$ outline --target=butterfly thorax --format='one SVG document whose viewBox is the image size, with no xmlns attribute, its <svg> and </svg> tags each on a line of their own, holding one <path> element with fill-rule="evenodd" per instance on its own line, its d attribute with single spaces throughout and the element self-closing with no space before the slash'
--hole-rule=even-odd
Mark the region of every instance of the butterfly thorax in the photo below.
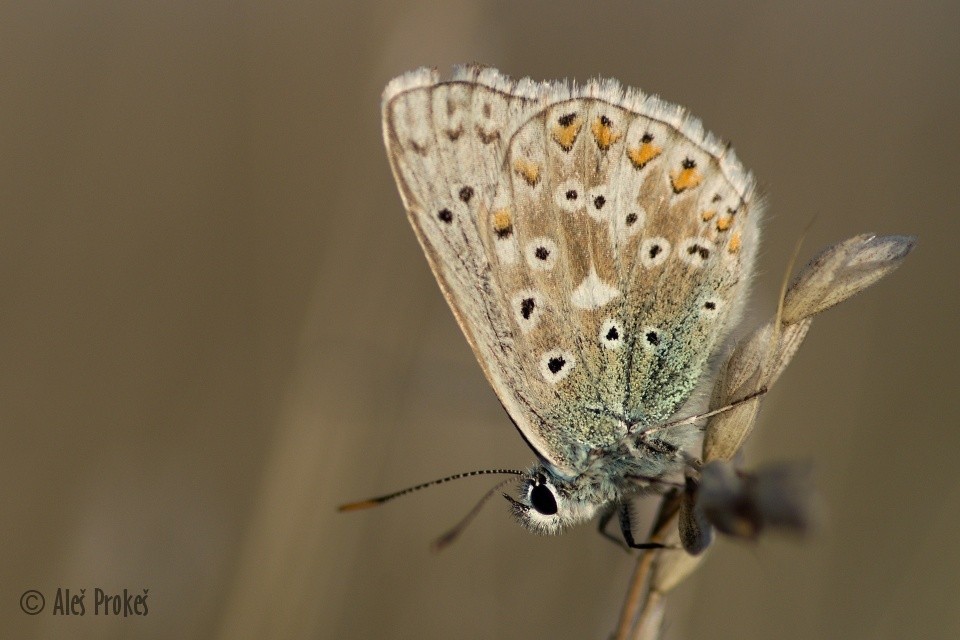
<svg viewBox="0 0 960 640">
<path fill-rule="evenodd" d="M 518 500 L 507 496 L 516 519 L 535 533 L 556 534 L 570 526 L 589 520 L 610 505 L 624 503 L 641 494 L 661 491 L 677 482 L 689 457 L 682 452 L 696 437 L 697 429 L 689 424 L 662 431 L 651 430 L 629 435 L 612 446 L 592 450 L 583 469 L 575 475 L 565 475 L 548 463 L 540 462 L 532 467 L 520 483 Z"/>
</svg>

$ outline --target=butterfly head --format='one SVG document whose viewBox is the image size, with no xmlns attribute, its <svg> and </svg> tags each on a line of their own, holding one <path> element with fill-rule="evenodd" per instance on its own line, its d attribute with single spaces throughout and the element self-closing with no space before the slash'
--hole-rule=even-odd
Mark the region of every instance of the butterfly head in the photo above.
<svg viewBox="0 0 960 640">
<path fill-rule="evenodd" d="M 512 513 L 519 523 L 534 533 L 545 535 L 552 535 L 560 533 L 568 527 L 591 519 L 596 513 L 599 506 L 597 502 L 584 499 L 583 494 L 574 481 L 569 481 L 559 478 L 542 465 L 537 465 L 526 474 L 520 484 L 519 499 L 503 494 L 510 504 Z"/>
</svg>

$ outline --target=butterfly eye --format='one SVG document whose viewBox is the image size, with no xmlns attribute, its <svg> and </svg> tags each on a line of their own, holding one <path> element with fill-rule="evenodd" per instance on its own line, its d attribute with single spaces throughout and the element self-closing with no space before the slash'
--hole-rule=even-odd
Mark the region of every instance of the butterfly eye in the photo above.
<svg viewBox="0 0 960 640">
<path fill-rule="evenodd" d="M 558 511 L 558 506 L 553 493 L 547 485 L 543 484 L 537 484 L 532 487 L 529 500 L 534 509 L 542 515 L 555 515 Z"/>
</svg>

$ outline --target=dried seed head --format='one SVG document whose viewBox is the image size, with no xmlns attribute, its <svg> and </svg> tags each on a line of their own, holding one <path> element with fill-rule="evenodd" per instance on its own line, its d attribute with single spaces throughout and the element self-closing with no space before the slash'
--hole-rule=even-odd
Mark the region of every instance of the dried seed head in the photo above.
<svg viewBox="0 0 960 640">
<path fill-rule="evenodd" d="M 784 299 L 783 322 L 788 325 L 817 314 L 861 291 L 896 269 L 915 246 L 916 236 L 877 236 L 870 234 L 863 234 L 833 245 L 808 263 L 791 285 Z"/>
<path fill-rule="evenodd" d="M 713 540 L 713 527 L 704 515 L 703 510 L 697 505 L 698 483 L 692 478 L 688 478 L 686 489 L 683 494 L 678 513 L 678 529 L 680 541 L 683 547 L 689 554 L 698 555 L 707 549 Z"/>
<path fill-rule="evenodd" d="M 820 518 L 819 500 L 812 481 L 812 469 L 809 464 L 783 463 L 768 466 L 752 473 L 738 472 L 730 463 L 715 461 L 703 468 L 697 503 L 705 518 L 721 532 L 735 537 L 753 539 L 767 527 L 802 534 L 815 530 Z"/>
</svg>

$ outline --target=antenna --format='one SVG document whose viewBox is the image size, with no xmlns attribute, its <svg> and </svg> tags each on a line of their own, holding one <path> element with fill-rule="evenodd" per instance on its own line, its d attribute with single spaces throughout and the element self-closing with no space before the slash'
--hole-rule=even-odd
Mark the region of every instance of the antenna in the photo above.
<svg viewBox="0 0 960 640">
<path fill-rule="evenodd" d="M 706 412 L 682 418 L 664 423 L 639 432 L 638 435 L 647 435 L 671 428 L 694 423 L 721 413 L 732 410 L 738 406 L 754 399 L 767 393 L 768 389 L 764 386 L 759 389 L 716 409 Z"/>
<path fill-rule="evenodd" d="M 466 528 L 492 496 L 511 480 L 508 479 L 500 482 L 487 492 L 463 518 L 459 522 L 446 532 L 437 538 L 431 545 L 431 550 L 437 554 L 455 541 Z"/>
<path fill-rule="evenodd" d="M 343 512 L 359 510 L 375 507 L 401 496 L 418 491 L 422 489 L 459 479 L 483 475 L 502 474 L 506 475 L 523 476 L 524 471 L 504 469 L 486 469 L 460 473 L 423 483 L 385 495 L 347 504 L 339 505 L 338 511 Z"/>
</svg>

